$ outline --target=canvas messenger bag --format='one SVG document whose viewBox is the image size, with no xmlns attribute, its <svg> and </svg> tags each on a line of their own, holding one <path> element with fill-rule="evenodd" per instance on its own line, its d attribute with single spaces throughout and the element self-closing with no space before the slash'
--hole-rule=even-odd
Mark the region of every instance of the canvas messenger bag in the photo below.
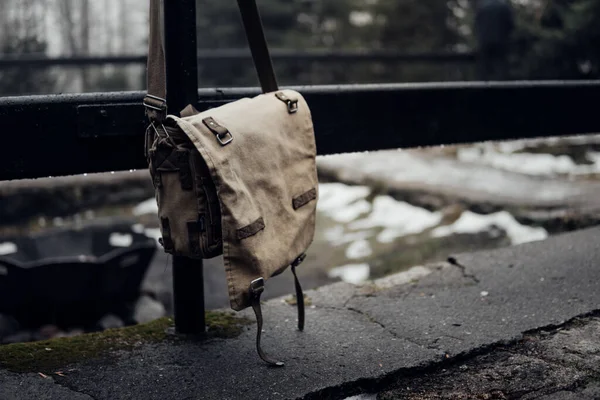
<svg viewBox="0 0 600 400">
<path fill-rule="evenodd" d="M 190 103 L 179 116 L 167 114 L 165 61 L 161 22 L 161 0 L 150 0 L 150 29 L 147 94 L 143 102 L 150 122 L 147 129 L 145 152 L 155 191 L 161 235 L 160 242 L 166 253 L 200 260 L 222 255 L 226 272 L 230 305 L 233 310 L 239 311 L 251 306 L 256 314 L 257 326 L 256 347 L 261 358 L 267 363 L 279 366 L 284 364 L 270 358 L 261 348 L 262 315 L 260 299 L 266 280 L 281 273 L 290 266 L 294 274 L 298 309 L 298 326 L 301 331 L 304 325 L 304 297 L 294 269 L 301 263 L 314 236 L 318 183 L 316 164 L 316 145 L 310 110 L 303 96 L 295 90 L 278 90 L 255 0 L 237 0 L 264 93 L 199 112 Z"/>
</svg>

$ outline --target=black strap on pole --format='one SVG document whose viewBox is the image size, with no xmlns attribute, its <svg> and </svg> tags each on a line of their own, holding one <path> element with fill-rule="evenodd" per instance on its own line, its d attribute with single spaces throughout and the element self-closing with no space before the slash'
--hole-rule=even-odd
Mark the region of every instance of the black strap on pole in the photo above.
<svg viewBox="0 0 600 400">
<path fill-rule="evenodd" d="M 245 30 L 251 52 L 263 93 L 273 92 L 278 90 L 278 85 L 264 32 L 260 14 L 255 0 L 237 0 Z"/>
</svg>

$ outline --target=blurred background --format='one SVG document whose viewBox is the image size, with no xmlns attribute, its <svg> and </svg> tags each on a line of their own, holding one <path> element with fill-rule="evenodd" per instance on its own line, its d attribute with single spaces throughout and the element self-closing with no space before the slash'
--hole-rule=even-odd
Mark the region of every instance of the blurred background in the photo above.
<svg viewBox="0 0 600 400">
<path fill-rule="evenodd" d="M 305 290 L 340 280 L 358 284 L 427 263 L 443 261 L 452 253 L 510 246 L 543 239 L 554 234 L 599 224 L 600 134 L 555 138 L 375 152 L 318 157 L 320 189 L 316 238 L 300 271 Z M 259 5 L 281 85 L 306 85 L 499 80 L 596 80 L 600 73 L 600 0 L 259 0 Z M 0 343 L 35 340 L 144 322 L 172 313 L 172 284 L 170 260 L 155 243 L 159 236 L 153 188 L 146 170 L 21 181 L 0 182 Z M 145 90 L 145 56 L 147 52 L 147 1 L 133 0 L 0 0 L 0 96 Z M 232 0 L 198 0 L 199 83 L 201 87 L 258 86 L 236 3 Z M 9 283 L 16 263 L 34 270 L 36 260 L 48 255 L 64 257 L 94 257 L 96 275 L 112 271 L 101 280 L 89 282 L 72 267 L 59 267 L 36 284 L 16 288 Z M 43 304 L 84 285 L 101 286 L 96 301 L 72 307 L 74 296 L 64 296 L 57 306 L 32 310 L 12 306 L 19 294 L 32 290 Z M 225 277 L 220 258 L 205 263 L 205 287 L 207 308 L 228 307 Z M 286 274 L 267 283 L 266 298 L 293 294 L 293 279 Z M 130 265 L 137 265 L 130 277 L 117 272 Z M 126 253 L 142 249 L 153 257 Z"/>
<path fill-rule="evenodd" d="M 446 81 L 484 79 L 596 79 L 599 73 L 600 37 L 600 3 L 595 0 L 328 0 L 262 0 L 259 4 L 278 75 L 283 85 Z M 4 60 L 0 72 L 0 95 L 8 95 L 125 90 L 141 90 L 145 88 L 144 57 L 147 52 L 147 3 L 135 0 L 0 0 L 0 57 Z M 203 87 L 230 86 L 256 86 L 256 79 L 250 58 L 243 58 L 244 62 L 232 62 L 232 58 L 248 55 L 245 37 L 235 1 L 198 1 L 198 45 L 200 53 L 199 83 Z M 100 65 L 54 64 L 43 66 L 40 58 L 115 57 L 114 62 Z M 8 59 L 32 57 L 39 61 L 11 65 Z"/>
</svg>

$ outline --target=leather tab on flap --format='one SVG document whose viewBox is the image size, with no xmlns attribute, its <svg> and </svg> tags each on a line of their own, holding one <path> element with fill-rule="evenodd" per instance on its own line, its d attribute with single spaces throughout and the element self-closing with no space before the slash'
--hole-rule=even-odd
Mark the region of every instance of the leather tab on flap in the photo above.
<svg viewBox="0 0 600 400">
<path fill-rule="evenodd" d="M 216 136 L 218 140 L 223 146 L 229 144 L 233 139 L 232 135 L 227 128 L 224 127 L 219 124 L 212 117 L 206 117 L 202 121 Z"/>
<path fill-rule="evenodd" d="M 296 113 L 298 110 L 298 99 L 288 97 L 287 95 L 282 92 L 278 92 L 274 94 L 278 99 L 285 103 L 286 103 L 288 109 L 288 113 L 293 114 L 291 113 Z"/>
<path fill-rule="evenodd" d="M 237 238 L 240 240 L 247 238 L 254 235 L 265 228 L 265 224 L 263 218 L 261 217 L 251 224 L 237 230 Z"/>
<path fill-rule="evenodd" d="M 315 199 L 316 199 L 317 195 L 316 189 L 314 188 L 297 197 L 293 199 L 293 206 L 294 210 L 295 210 L 307 204 L 311 201 Z"/>
</svg>

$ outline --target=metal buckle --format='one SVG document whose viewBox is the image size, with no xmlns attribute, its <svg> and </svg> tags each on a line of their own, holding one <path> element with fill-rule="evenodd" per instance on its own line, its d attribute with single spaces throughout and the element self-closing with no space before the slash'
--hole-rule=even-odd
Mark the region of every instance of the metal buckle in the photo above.
<svg viewBox="0 0 600 400">
<path fill-rule="evenodd" d="M 152 120 L 151 125 L 154 130 L 156 134 L 156 135 L 160 137 L 160 134 L 157 129 L 155 125 L 155 121 L 153 121 Z M 166 136 L 170 139 L 170 135 L 168 133 L 166 128 L 163 123 L 160 123 L 160 125 L 162 128 Z"/>
<path fill-rule="evenodd" d="M 287 102 L 288 112 L 291 114 L 296 113 L 298 110 L 298 100 L 290 100 Z"/>
<path fill-rule="evenodd" d="M 228 132 L 223 136 L 229 136 L 229 138 L 225 140 L 222 139 L 221 135 L 216 135 L 217 139 L 222 146 L 224 146 L 232 142 L 233 140 L 233 135 L 229 132 Z"/>
<path fill-rule="evenodd" d="M 278 92 L 274 94 L 279 100 L 287 104 L 288 113 L 291 114 L 296 113 L 298 110 L 298 100 L 296 99 L 291 99 L 282 92 Z"/>
<path fill-rule="evenodd" d="M 166 99 L 160 98 L 160 97 L 147 94 L 144 99 L 143 101 L 143 105 L 147 108 L 158 111 L 166 111 L 167 109 Z M 159 105 L 158 107 L 147 102 L 147 98 L 154 100 L 155 100 L 161 103 L 160 107 Z"/>
<path fill-rule="evenodd" d="M 261 277 L 254 280 L 250 283 L 250 290 L 252 294 L 257 295 L 263 292 L 264 290 L 264 279 Z"/>
</svg>

